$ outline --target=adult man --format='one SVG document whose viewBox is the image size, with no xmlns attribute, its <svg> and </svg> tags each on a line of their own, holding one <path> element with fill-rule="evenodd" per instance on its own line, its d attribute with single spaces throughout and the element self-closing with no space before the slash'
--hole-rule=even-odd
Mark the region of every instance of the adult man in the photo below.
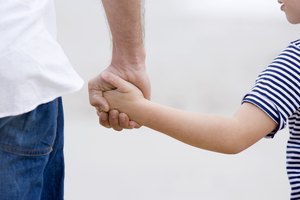
<svg viewBox="0 0 300 200">
<path fill-rule="evenodd" d="M 82 80 L 74 71 L 65 55 L 55 39 L 56 30 L 53 0 L 0 0 L 0 80 L 0 181 L 0 200 L 7 200 L 58 200 L 63 199 L 64 164 L 63 149 L 63 115 L 62 104 L 60 96 L 80 89 L 82 85 Z M 143 44 L 130 39 L 132 37 L 142 38 L 141 26 L 139 17 L 141 5 L 139 0 L 122 1 L 116 0 L 107 0 L 103 2 L 113 34 L 114 51 L 113 64 L 107 69 L 138 85 L 147 85 L 139 83 L 146 79 L 144 71 L 143 58 L 136 66 L 130 57 L 144 57 Z M 128 123 L 123 123 L 117 126 L 118 119 L 129 120 L 123 113 L 115 120 L 117 112 L 111 111 L 111 115 L 103 114 L 102 121 L 117 129 L 128 128 Z M 97 88 L 91 88 L 91 99 L 102 93 L 99 89 L 108 90 L 110 86 L 97 78 Z M 127 29 L 133 32 L 123 31 L 123 21 L 127 21 Z M 92 101 L 97 105 L 105 105 L 105 102 Z M 128 11 L 132 12 L 136 8 L 138 15 L 131 15 Z M 113 17 L 112 12 L 118 13 L 117 18 Z M 141 56 L 137 56 L 134 52 L 142 52 Z M 100 110 L 107 111 L 105 107 Z M 139 78 L 142 73 L 144 78 Z M 130 43 L 134 44 L 131 49 Z M 122 44 L 127 44 L 126 48 Z M 94 81 L 90 81 L 92 86 Z M 134 67 L 135 71 L 129 65 Z M 150 91 L 145 89 L 146 93 Z M 121 35 L 126 33 L 129 35 Z"/>
</svg>

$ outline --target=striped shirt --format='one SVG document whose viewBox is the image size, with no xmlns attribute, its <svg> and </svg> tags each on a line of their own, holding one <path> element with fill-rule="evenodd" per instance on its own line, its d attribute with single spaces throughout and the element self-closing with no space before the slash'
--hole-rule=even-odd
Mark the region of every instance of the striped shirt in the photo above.
<svg viewBox="0 0 300 200">
<path fill-rule="evenodd" d="M 277 131 L 283 129 L 288 123 L 290 135 L 287 145 L 286 157 L 287 161 L 287 172 L 291 187 L 291 200 L 300 199 L 300 39 L 291 43 L 278 57 L 274 59 L 272 63 L 261 72 L 256 81 L 255 85 L 249 93 L 244 97 L 243 102 L 248 102 L 257 106 L 273 119 L 278 124 L 277 129 L 267 135 L 267 137 L 273 138 Z"/>
</svg>

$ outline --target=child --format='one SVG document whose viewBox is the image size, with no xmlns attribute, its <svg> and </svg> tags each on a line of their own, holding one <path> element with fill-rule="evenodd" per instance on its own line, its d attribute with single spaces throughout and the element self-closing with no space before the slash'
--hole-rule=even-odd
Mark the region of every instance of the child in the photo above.
<svg viewBox="0 0 300 200">
<path fill-rule="evenodd" d="M 104 97 L 108 100 L 111 109 L 116 109 L 128 115 L 130 119 L 140 124 L 166 134 L 185 143 L 207 150 L 231 154 L 239 153 L 264 137 L 273 137 L 277 131 L 283 129 L 289 120 L 290 136 L 287 148 L 287 169 L 292 189 L 291 195 L 291 199 L 300 199 L 300 40 L 291 43 L 257 78 L 255 85 L 249 93 L 245 96 L 241 105 L 233 117 L 228 117 L 190 113 L 151 102 L 143 97 L 142 93 L 138 88 L 131 84 L 110 73 L 103 73 L 102 78 L 107 82 L 115 87 L 115 90 L 105 92 Z M 293 24 L 300 23 L 300 0 L 280 0 L 281 8 L 286 14 L 288 21 Z"/>
</svg>

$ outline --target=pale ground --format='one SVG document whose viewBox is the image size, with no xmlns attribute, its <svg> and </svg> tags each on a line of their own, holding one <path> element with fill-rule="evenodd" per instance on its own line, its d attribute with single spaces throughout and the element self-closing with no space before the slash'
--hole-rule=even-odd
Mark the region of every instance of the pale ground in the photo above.
<svg viewBox="0 0 300 200">
<path fill-rule="evenodd" d="M 94 110 L 89 106 L 86 85 L 81 91 L 65 97 L 66 133 L 66 200 L 73 200 L 242 200 L 281 200 L 289 198 L 289 187 L 285 169 L 285 147 L 288 136 L 287 130 L 280 132 L 274 140 L 264 139 L 239 155 L 225 155 L 213 153 L 191 147 L 147 128 L 119 133 L 99 127 Z M 206 11 L 195 1 L 184 2 L 167 0 L 163 1 L 153 0 L 146 2 L 146 28 L 147 66 L 152 83 L 153 101 L 191 111 L 231 115 L 238 106 L 244 94 L 250 89 L 257 75 L 290 41 L 298 39 L 299 27 L 288 24 L 274 1 L 267 1 L 271 6 L 266 13 L 258 9 L 256 13 L 240 4 L 242 10 L 225 11 L 215 10 L 210 0 L 202 1 Z M 59 32 L 59 40 L 77 71 L 86 81 L 102 71 L 109 62 L 110 50 L 110 40 L 102 8 L 98 0 L 86 0 L 82 1 L 60 0 L 57 4 Z"/>
</svg>

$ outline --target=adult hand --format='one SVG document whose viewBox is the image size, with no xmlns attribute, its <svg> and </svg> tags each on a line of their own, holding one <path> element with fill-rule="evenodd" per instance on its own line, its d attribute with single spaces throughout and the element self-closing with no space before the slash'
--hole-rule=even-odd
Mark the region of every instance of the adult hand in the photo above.
<svg viewBox="0 0 300 200">
<path fill-rule="evenodd" d="M 128 116 L 124 113 L 120 113 L 116 110 L 110 110 L 109 104 L 103 96 L 103 92 L 115 89 L 113 86 L 105 81 L 102 76 L 102 73 L 101 73 L 93 79 L 89 81 L 88 87 L 89 91 L 89 96 L 90 104 L 96 108 L 99 119 L 99 123 L 103 126 L 107 128 L 112 128 L 117 131 L 122 131 L 120 130 L 127 129 L 138 128 L 141 126 L 135 122 L 130 120 Z M 151 91 L 150 82 L 147 74 L 144 67 L 120 67 L 116 65 L 111 65 L 105 69 L 104 72 L 110 72 L 135 85 L 142 91 L 145 98 L 150 99 Z"/>
</svg>

